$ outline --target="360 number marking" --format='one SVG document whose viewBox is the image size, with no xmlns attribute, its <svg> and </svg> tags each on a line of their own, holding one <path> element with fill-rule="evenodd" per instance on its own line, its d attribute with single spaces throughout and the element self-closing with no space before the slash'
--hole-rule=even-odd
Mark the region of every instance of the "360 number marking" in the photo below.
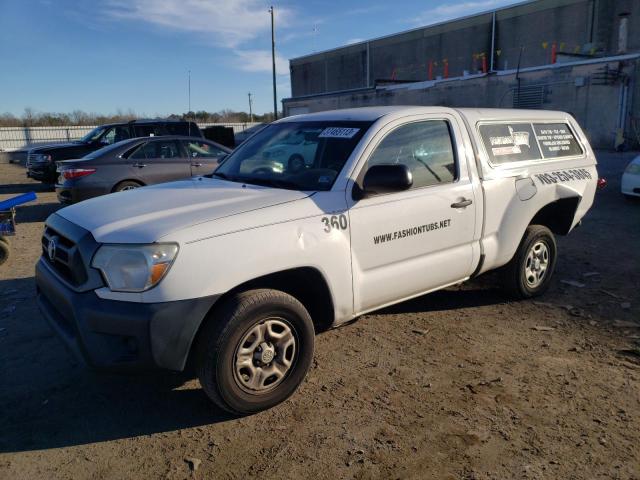
<svg viewBox="0 0 640 480">
<path fill-rule="evenodd" d="M 341 214 L 339 215 L 333 215 L 329 217 L 322 217 L 321 220 L 324 225 L 324 230 L 326 233 L 330 233 L 332 229 L 341 230 L 346 230 L 348 226 L 347 215 Z"/>
</svg>

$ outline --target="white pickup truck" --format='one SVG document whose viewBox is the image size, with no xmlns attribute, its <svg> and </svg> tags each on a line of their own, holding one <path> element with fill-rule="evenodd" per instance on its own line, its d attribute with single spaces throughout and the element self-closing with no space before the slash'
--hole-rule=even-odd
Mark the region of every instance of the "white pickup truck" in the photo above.
<svg viewBox="0 0 640 480">
<path fill-rule="evenodd" d="M 417 107 L 382 107 L 334 111 L 290 117 L 269 125 L 237 148 L 212 175 L 112 194 L 65 208 L 48 217 L 42 242 L 43 254 L 36 267 L 39 306 L 45 317 L 72 350 L 94 367 L 112 369 L 159 367 L 179 371 L 192 359 L 205 392 L 221 408 L 243 414 L 271 407 L 291 395 L 303 379 L 312 361 L 315 331 L 343 324 L 365 313 L 473 278 L 498 267 L 506 290 L 520 299 L 540 295 L 548 287 L 558 254 L 554 235 L 566 235 L 578 224 L 592 204 L 597 183 L 596 160 L 583 132 L 571 116 L 563 112 Z M 263 153 L 293 135 L 302 136 L 307 146 L 304 162 L 296 162 L 292 169 Z"/>
</svg>

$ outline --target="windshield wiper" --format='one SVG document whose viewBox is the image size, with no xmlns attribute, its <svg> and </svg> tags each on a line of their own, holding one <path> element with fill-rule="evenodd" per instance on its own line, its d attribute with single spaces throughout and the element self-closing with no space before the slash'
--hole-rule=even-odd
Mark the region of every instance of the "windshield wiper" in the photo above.
<svg viewBox="0 0 640 480">
<path fill-rule="evenodd" d="M 277 188 L 301 190 L 300 186 L 294 182 L 291 181 L 273 178 L 242 177 L 235 180 L 249 184 L 253 184 L 263 186 L 269 186 Z"/>
<path fill-rule="evenodd" d="M 217 177 L 226 180 L 232 181 L 230 177 L 227 175 L 221 172 L 214 172 L 212 173 L 204 176 L 210 178 Z"/>
</svg>

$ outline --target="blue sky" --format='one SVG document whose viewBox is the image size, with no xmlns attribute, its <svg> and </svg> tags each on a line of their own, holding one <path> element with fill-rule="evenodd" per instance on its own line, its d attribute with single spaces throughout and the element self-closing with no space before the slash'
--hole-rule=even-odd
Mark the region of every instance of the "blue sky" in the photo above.
<svg viewBox="0 0 640 480">
<path fill-rule="evenodd" d="M 247 92 L 254 94 L 254 112 L 261 113 L 272 110 L 269 2 L 248 0 L 0 0 L 0 111 L 19 115 L 28 107 L 41 112 L 69 112 L 76 109 L 105 114 L 131 110 L 150 116 L 186 112 L 188 103 L 187 72 L 191 69 L 191 105 L 193 110 L 217 111 L 223 109 L 248 110 Z M 277 82 L 279 99 L 290 96 L 288 59 L 362 40 L 389 34 L 518 2 L 514 0 L 457 0 L 361 1 L 311 0 L 299 1 L 273 1 L 276 10 Z"/>
</svg>

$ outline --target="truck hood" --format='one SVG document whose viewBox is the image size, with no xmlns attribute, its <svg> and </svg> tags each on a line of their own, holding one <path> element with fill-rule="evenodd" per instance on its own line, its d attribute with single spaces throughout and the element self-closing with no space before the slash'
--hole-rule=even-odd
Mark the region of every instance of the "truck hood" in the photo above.
<svg viewBox="0 0 640 480">
<path fill-rule="evenodd" d="M 292 202 L 308 197 L 310 193 L 229 182 L 222 180 L 199 177 L 192 179 L 156 185 L 107 195 L 88 200 L 59 210 L 56 214 L 90 231 L 98 242 L 109 243 L 151 243 L 172 232 L 180 230 L 202 223 L 284 203 Z"/>
<path fill-rule="evenodd" d="M 41 153 L 46 153 L 52 150 L 59 150 L 63 149 L 76 148 L 79 146 L 87 145 L 83 143 L 76 140 L 75 142 L 46 144 L 35 146 L 29 149 L 29 152 L 34 154 Z"/>
</svg>

